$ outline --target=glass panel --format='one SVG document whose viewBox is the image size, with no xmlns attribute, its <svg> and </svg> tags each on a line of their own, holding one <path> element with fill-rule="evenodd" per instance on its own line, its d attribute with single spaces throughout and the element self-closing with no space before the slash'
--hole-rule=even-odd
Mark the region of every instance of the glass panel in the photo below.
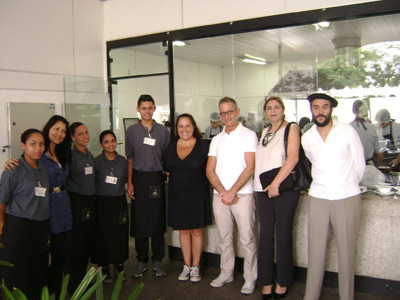
<svg viewBox="0 0 400 300">
<path fill-rule="evenodd" d="M 83 122 L 88 128 L 90 136 L 90 142 L 88 147 L 94 156 L 101 154 L 101 147 L 98 140 L 99 136 L 102 130 L 110 129 L 110 121 L 109 112 L 110 102 L 109 95 L 105 91 L 107 86 L 105 80 L 74 77 L 64 77 L 65 101 L 65 117 L 71 124 L 74 122 Z"/>
<path fill-rule="evenodd" d="M 284 28 L 186 41 L 186 47 L 174 47 L 176 106 L 177 113 L 189 112 L 193 114 L 202 132 L 209 124 L 209 115 L 218 109 L 217 104 L 219 99 L 226 95 L 236 99 L 241 110 L 241 115 L 247 119 L 247 126 L 259 132 L 263 126 L 262 106 L 266 97 L 276 95 L 284 99 L 287 121 L 297 121 L 304 116 L 311 117 L 307 95 L 318 91 L 328 93 L 339 100 L 339 106 L 333 111 L 339 120 L 347 123 L 353 120 L 352 105 L 355 100 L 364 99 L 369 103 L 372 122 L 377 111 L 382 108 L 389 108 L 393 118 L 400 118 L 399 102 L 400 92 L 400 38 L 398 34 L 400 27 L 399 14 L 389 15 Z M 253 59 L 253 64 L 247 63 L 244 58 Z M 263 58 L 267 64 L 254 64 L 254 62 L 263 63 Z"/>
<path fill-rule="evenodd" d="M 139 75 L 162 73 L 168 72 L 168 59 L 166 53 L 167 47 L 162 45 L 162 43 L 156 43 L 154 44 L 148 44 L 114 49 L 110 51 L 110 56 L 112 60 L 111 67 L 111 78 L 119 77 Z"/>
<path fill-rule="evenodd" d="M 151 94 L 157 107 L 153 117 L 158 123 L 164 124 L 169 118 L 169 84 L 168 75 L 164 76 L 159 76 L 139 78 L 118 80 L 118 84 L 113 84 L 113 123 L 114 133 L 116 133 L 118 145 L 117 150 L 120 155 L 125 155 L 125 135 L 126 129 L 137 121 L 140 116 L 136 110 L 138 98 L 143 94 Z"/>
</svg>

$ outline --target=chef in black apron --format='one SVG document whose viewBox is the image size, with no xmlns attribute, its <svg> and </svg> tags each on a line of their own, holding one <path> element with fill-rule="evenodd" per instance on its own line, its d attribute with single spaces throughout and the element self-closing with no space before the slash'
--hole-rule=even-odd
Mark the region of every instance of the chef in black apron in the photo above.
<svg viewBox="0 0 400 300">
<path fill-rule="evenodd" d="M 166 228 L 165 183 L 163 172 L 162 158 L 170 140 L 170 136 L 167 129 L 152 119 L 153 114 L 156 108 L 153 98 L 149 95 L 141 95 L 138 101 L 137 110 L 140 114 L 141 118 L 138 123 L 129 127 L 126 133 L 126 154 L 128 161 L 128 194 L 132 198 L 131 205 L 131 236 L 135 237 L 135 247 L 138 263 L 131 277 L 141 277 L 143 273 L 147 270 L 147 263 L 149 260 L 149 239 L 151 239 L 153 269 L 159 278 L 166 275 L 161 262 L 165 254 L 165 246 L 164 235 Z"/>
<path fill-rule="evenodd" d="M 70 199 L 73 223 L 73 229 L 67 233 L 66 249 L 67 256 L 66 259 L 66 273 L 70 275 L 68 287 L 68 291 L 71 295 L 75 291 L 79 284 L 85 276 L 90 256 L 93 248 L 95 219 L 94 203 L 95 187 L 95 170 L 94 157 L 86 147 L 88 146 L 90 137 L 87 127 L 82 123 L 76 122 L 70 125 L 70 129 L 71 137 L 74 143 L 71 160 L 68 178 L 66 184 L 66 186 Z"/>
<path fill-rule="evenodd" d="M 207 127 L 204 134 L 204 138 L 207 139 L 211 139 L 218 134 L 223 131 L 223 126 L 221 126 L 221 119 L 220 115 L 216 112 L 213 112 L 210 116 L 210 122 L 211 126 Z"/>
</svg>

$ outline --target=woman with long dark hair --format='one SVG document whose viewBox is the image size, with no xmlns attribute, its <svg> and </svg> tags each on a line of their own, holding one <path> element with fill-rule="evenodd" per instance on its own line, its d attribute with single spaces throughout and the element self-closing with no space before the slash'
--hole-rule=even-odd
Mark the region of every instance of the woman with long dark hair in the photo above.
<svg viewBox="0 0 400 300">
<path fill-rule="evenodd" d="M 208 156 L 209 143 L 201 138 L 202 136 L 193 117 L 189 114 L 182 114 L 177 118 L 176 125 L 176 140 L 170 143 L 165 154 L 165 170 L 169 175 L 168 198 L 168 225 L 175 230 L 179 230 L 179 237 L 185 264 L 182 272 L 178 278 L 181 282 L 189 279 L 193 282 L 197 282 L 201 280 L 200 267 L 200 261 L 204 240 L 203 228 L 211 224 L 211 210 L 209 184 L 205 173 Z"/>
<path fill-rule="evenodd" d="M 57 297 L 61 291 L 63 276 L 63 269 L 66 257 L 66 234 L 72 227 L 72 220 L 69 196 L 65 188 L 71 156 L 71 139 L 68 127 L 69 123 L 65 118 L 59 115 L 54 115 L 48 120 L 43 129 L 46 153 L 39 160 L 41 164 L 47 168 L 50 186 L 49 194 L 50 204 L 50 249 L 51 263 L 49 267 L 49 293 L 55 293 Z M 12 159 L 6 162 L 6 169 L 11 169 L 15 166 L 19 165 L 19 160 Z"/>
</svg>

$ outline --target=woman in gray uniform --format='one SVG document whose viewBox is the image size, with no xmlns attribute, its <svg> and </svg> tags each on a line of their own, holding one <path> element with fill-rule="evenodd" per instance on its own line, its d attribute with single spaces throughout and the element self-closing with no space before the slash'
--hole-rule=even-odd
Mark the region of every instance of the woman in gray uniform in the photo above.
<svg viewBox="0 0 400 300">
<path fill-rule="evenodd" d="M 14 267 L 1 267 L 1 277 L 4 278 L 5 284 L 10 289 L 14 287 L 19 288 L 30 299 L 40 299 L 41 288 L 47 285 L 48 255 L 48 243 L 50 231 L 49 220 L 49 184 L 47 170 L 39 161 L 45 150 L 45 143 L 43 134 L 38 129 L 28 129 L 21 136 L 21 145 L 24 152 L 20 159 L 20 167 L 3 173 L 0 182 L 0 224 L 2 233 L 0 242 L 4 245 L 0 252 L 0 259 L 13 263 Z"/>
<path fill-rule="evenodd" d="M 128 175 L 128 167 L 127 160 L 116 152 L 117 139 L 114 133 L 110 130 L 105 130 L 100 135 L 100 143 L 104 152 L 95 158 L 96 204 L 96 228 L 94 253 L 91 260 L 98 265 L 102 267 L 103 274 L 107 275 L 104 283 L 111 283 L 112 279 L 109 268 L 109 264 L 114 264 L 114 268 L 117 274 L 125 269 L 123 263 L 129 258 L 129 230 L 129 224 L 128 209 L 126 197 L 126 186 Z"/>
<path fill-rule="evenodd" d="M 68 291 L 71 295 L 75 291 L 79 284 L 85 276 L 87 267 L 92 250 L 95 223 L 94 212 L 95 178 L 95 170 L 94 157 L 86 147 L 89 145 L 90 136 L 87 127 L 82 123 L 76 122 L 70 125 L 70 132 L 72 140 L 74 143 L 68 177 L 66 185 L 68 193 L 70 197 L 72 216 L 72 230 L 67 233 L 66 250 L 67 254 L 66 261 L 66 273 L 70 275 Z"/>
</svg>

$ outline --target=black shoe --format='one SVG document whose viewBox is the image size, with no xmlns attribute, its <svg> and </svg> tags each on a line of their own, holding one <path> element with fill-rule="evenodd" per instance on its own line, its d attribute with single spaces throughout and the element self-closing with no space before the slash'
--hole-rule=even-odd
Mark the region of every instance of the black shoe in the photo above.
<svg viewBox="0 0 400 300">
<path fill-rule="evenodd" d="M 276 293 L 274 290 L 274 293 L 273 298 L 276 299 L 283 299 L 287 296 L 288 292 L 288 287 L 287 287 L 285 292 L 282 294 Z"/>
<path fill-rule="evenodd" d="M 272 293 L 266 294 L 261 293 L 261 299 L 264 300 L 272 299 L 273 294 Z"/>
</svg>

